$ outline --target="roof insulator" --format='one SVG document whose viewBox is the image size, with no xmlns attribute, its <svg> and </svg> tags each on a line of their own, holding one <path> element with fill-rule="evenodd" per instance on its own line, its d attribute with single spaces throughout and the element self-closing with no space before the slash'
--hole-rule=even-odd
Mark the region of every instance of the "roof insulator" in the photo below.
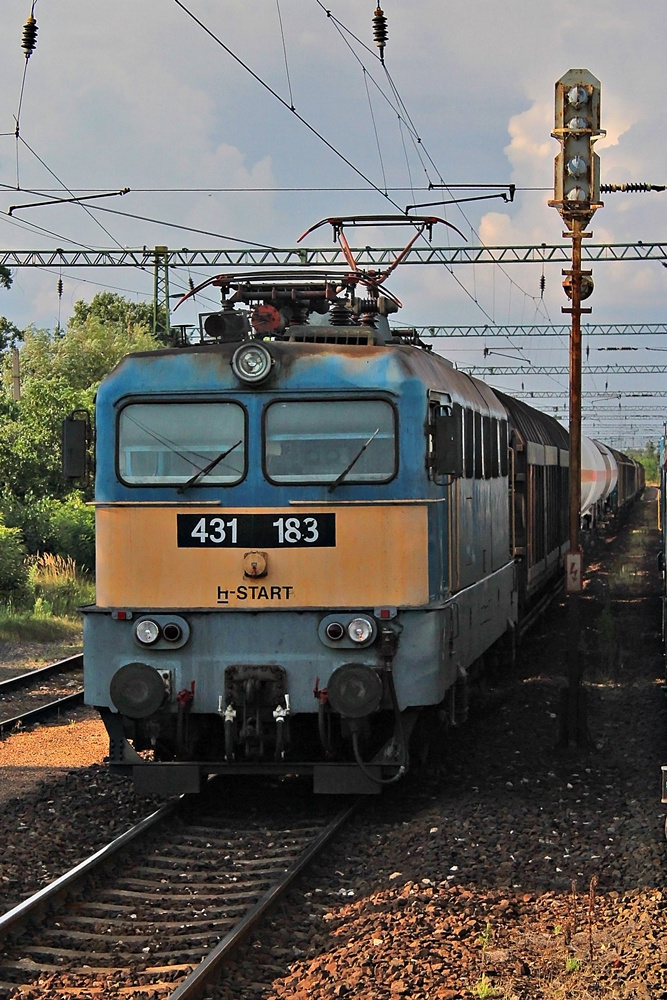
<svg viewBox="0 0 667 1000">
<path fill-rule="evenodd" d="M 382 8 L 378 5 L 373 16 L 373 33 L 376 46 L 380 49 L 380 60 L 384 64 L 384 51 L 388 36 L 387 21 Z"/>
<path fill-rule="evenodd" d="M 23 30 L 22 47 L 25 53 L 26 62 L 36 47 L 36 40 L 38 29 L 37 23 L 32 13 L 31 13 L 24 25 Z"/>
</svg>

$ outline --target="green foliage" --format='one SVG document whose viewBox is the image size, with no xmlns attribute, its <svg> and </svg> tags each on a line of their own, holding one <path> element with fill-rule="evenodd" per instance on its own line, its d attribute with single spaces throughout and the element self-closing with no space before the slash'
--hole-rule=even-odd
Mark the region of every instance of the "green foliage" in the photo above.
<svg viewBox="0 0 667 1000">
<path fill-rule="evenodd" d="M 72 614 L 75 606 L 94 599 L 85 573 L 94 569 L 94 511 L 84 503 L 93 486 L 87 485 L 82 493 L 63 480 L 61 472 L 61 429 L 64 418 L 74 409 L 86 409 L 92 414 L 98 384 L 128 352 L 155 350 L 162 345 L 151 335 L 152 304 L 126 302 L 121 296 L 106 292 L 96 295 L 90 303 L 77 302 L 66 330 L 52 331 L 30 327 L 22 331 L 0 316 L 0 549 L 0 599 L 13 613 L 34 604 L 31 620 L 37 621 L 55 614 Z M 60 571 L 46 580 L 43 564 L 32 563 L 29 576 L 24 560 L 27 554 L 45 553 L 74 560 L 83 573 Z M 21 399 L 12 399 L 12 346 L 19 347 Z M 4 274 L 0 267 L 0 285 Z"/>
<path fill-rule="evenodd" d="M 19 500 L 8 490 L 0 498 L 0 511 L 7 525 L 21 530 L 28 553 L 32 555 L 47 552 L 65 557 L 71 556 L 84 571 L 93 571 L 95 562 L 94 509 L 86 505 L 80 492 L 74 492 L 62 500 L 50 496 L 39 497 L 31 492 Z"/>
<path fill-rule="evenodd" d="M 498 993 L 487 976 L 484 973 L 481 978 L 471 989 L 472 995 L 480 1000 L 487 1000 L 487 998 L 496 997 Z"/>
<path fill-rule="evenodd" d="M 655 442 L 649 441 L 644 449 L 633 449 L 628 451 L 628 455 L 641 463 L 645 469 L 647 484 L 657 485 L 659 483 L 658 460 L 658 454 Z"/>
<path fill-rule="evenodd" d="M 23 332 L 4 316 L 0 316 L 0 351 L 3 351 L 23 339 Z M 0 273 L 0 285 L 2 283 Z"/>
<path fill-rule="evenodd" d="M 11 600 L 18 604 L 26 600 L 28 592 L 28 573 L 25 563 L 26 551 L 22 540 L 21 533 L 17 528 L 7 527 L 0 521 L 0 600 L 7 601 Z"/>
<path fill-rule="evenodd" d="M 75 303 L 69 325 L 79 327 L 84 325 L 91 319 L 99 320 L 106 324 L 114 324 L 128 329 L 133 326 L 143 326 L 149 331 L 152 326 L 152 303 L 142 302 L 130 302 L 114 292 L 102 292 L 95 295 L 89 304 L 81 300 Z"/>
<path fill-rule="evenodd" d="M 34 617 L 49 617 L 53 615 L 64 617 L 72 617 L 77 615 L 77 607 L 94 602 L 94 585 L 88 577 L 80 573 L 73 559 L 47 554 L 31 559 L 29 567 L 29 582 L 35 597 L 33 611 Z"/>
<path fill-rule="evenodd" d="M 5 353 L 2 375 L 5 391 L 0 400 L 0 480 L 15 498 L 23 501 L 28 495 L 64 497 L 72 488 L 61 477 L 61 427 L 63 419 L 74 409 L 86 409 L 92 412 L 95 393 L 100 382 L 124 355 L 133 351 L 151 350 L 159 346 L 145 322 L 146 306 L 123 302 L 120 296 L 103 292 L 89 304 L 78 303 L 65 333 L 29 328 L 24 331 L 20 352 L 21 400 L 11 400 L 12 362 L 10 352 Z"/>
<path fill-rule="evenodd" d="M 12 281 L 12 277 L 10 269 L 4 266 L 0 266 L 0 285 L 7 289 L 11 288 Z"/>
<path fill-rule="evenodd" d="M 0 641 L 13 642 L 50 642 L 60 640 L 76 640 L 79 636 L 81 628 L 80 621 L 62 618 L 45 617 L 41 614 L 35 615 L 34 611 L 17 612 L 12 609 L 0 608 Z M 73 651 L 65 650 L 63 655 L 68 655 Z"/>
</svg>

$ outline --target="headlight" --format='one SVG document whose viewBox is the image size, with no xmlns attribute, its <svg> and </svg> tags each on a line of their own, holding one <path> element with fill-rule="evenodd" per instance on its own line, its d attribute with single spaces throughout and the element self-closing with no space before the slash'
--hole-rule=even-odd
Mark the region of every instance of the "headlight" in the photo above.
<svg viewBox="0 0 667 1000">
<path fill-rule="evenodd" d="M 368 641 L 373 634 L 373 625 L 368 619 L 359 617 L 351 620 L 347 627 L 348 635 L 352 641 L 360 644 Z"/>
<path fill-rule="evenodd" d="M 273 363 L 273 359 L 268 349 L 261 344 L 253 343 L 247 343 L 238 348 L 233 355 L 231 365 L 235 375 L 244 382 L 254 383 L 259 382 L 266 378 L 270 371 Z"/>
<path fill-rule="evenodd" d="M 160 628 L 158 624 L 151 620 L 140 620 L 135 627 L 135 634 L 138 641 L 145 645 L 151 645 L 159 639 L 160 635 Z"/>
<path fill-rule="evenodd" d="M 334 711 L 347 718 L 362 718 L 378 710 L 382 697 L 382 682 L 377 674 L 371 667 L 361 664 L 345 664 L 335 670 L 329 679 L 327 686 L 327 698 Z"/>
</svg>

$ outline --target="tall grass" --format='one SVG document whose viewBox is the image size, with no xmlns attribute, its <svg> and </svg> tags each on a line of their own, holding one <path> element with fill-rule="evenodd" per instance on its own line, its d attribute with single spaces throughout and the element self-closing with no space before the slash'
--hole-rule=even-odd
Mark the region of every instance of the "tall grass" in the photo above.
<svg viewBox="0 0 667 1000">
<path fill-rule="evenodd" d="M 80 573 L 75 561 L 70 557 L 45 553 L 28 559 L 28 578 L 30 588 L 34 595 L 33 615 L 37 618 L 60 617 L 76 617 L 76 607 L 94 602 L 94 584 L 87 574 Z"/>
</svg>

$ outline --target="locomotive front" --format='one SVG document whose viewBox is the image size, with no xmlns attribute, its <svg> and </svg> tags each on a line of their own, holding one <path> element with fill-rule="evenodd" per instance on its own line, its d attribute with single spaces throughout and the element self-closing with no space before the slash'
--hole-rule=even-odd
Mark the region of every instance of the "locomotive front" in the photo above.
<svg viewBox="0 0 667 1000">
<path fill-rule="evenodd" d="M 127 356 L 101 385 L 96 404 L 97 604 L 84 609 L 85 701 L 99 709 L 110 736 L 110 764 L 131 769 L 141 791 L 197 791 L 204 773 L 312 773 L 316 792 L 373 792 L 405 771 L 412 709 L 441 702 L 448 684 L 442 649 L 442 618 L 426 613 L 446 588 L 445 488 L 427 474 L 435 413 L 446 423 L 447 409 L 433 404 L 412 359 L 418 349 L 388 343 L 388 324 L 314 326 L 294 324 L 272 339 L 239 338 L 239 316 L 227 311 L 217 323 L 232 329 L 232 340 Z"/>
</svg>

